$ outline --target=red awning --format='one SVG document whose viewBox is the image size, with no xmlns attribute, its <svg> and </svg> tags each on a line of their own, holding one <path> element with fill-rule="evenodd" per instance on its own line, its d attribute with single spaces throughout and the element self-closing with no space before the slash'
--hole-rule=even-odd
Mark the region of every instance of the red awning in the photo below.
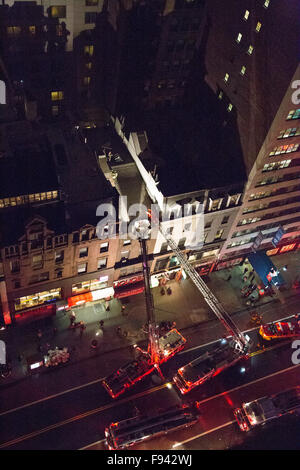
<svg viewBox="0 0 300 470">
<path fill-rule="evenodd" d="M 19 313 L 15 312 L 15 318 L 17 322 L 22 322 L 33 321 L 38 320 L 45 317 L 56 314 L 56 304 L 54 303 L 52 304 L 44 305 L 36 308 L 23 311 Z"/>
<path fill-rule="evenodd" d="M 140 281 L 140 282 L 119 287 L 115 287 L 115 291 L 114 296 L 116 298 L 120 298 L 127 297 L 129 296 L 138 294 L 143 292 L 144 290 L 144 281 Z"/>
</svg>

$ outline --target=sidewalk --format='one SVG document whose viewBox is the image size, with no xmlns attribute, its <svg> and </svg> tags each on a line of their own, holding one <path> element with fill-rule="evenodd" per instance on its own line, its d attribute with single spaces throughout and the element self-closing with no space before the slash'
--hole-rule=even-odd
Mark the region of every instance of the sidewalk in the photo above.
<svg viewBox="0 0 300 470">
<path fill-rule="evenodd" d="M 117 298 L 110 301 L 110 310 L 106 311 L 104 302 L 96 302 L 74 309 L 76 313 L 76 321 L 84 321 L 86 327 L 81 336 L 79 328 L 71 330 L 68 312 L 58 312 L 56 316 L 0 332 L 0 338 L 6 342 L 13 369 L 12 376 L 6 379 L 0 379 L 0 387 L 28 376 L 27 371 L 27 358 L 33 355 L 42 354 L 38 348 L 40 344 L 44 353 L 50 348 L 67 346 L 71 353 L 71 363 L 94 357 L 105 355 L 111 351 L 123 350 L 136 343 L 146 341 L 146 334 L 141 330 L 146 321 L 146 311 L 144 293 L 124 299 L 125 311 L 122 316 L 121 303 Z M 157 321 L 159 322 L 169 320 L 175 321 L 178 329 L 186 334 L 190 335 L 199 330 L 198 326 L 205 325 L 208 321 L 212 326 L 218 323 L 199 292 L 192 282 L 188 279 L 180 281 L 169 281 L 168 285 L 173 290 L 171 295 L 161 295 L 159 287 L 152 289 Z M 241 298 L 240 291 L 245 283 L 243 279 L 245 266 L 251 271 L 248 265 L 234 267 L 230 269 L 211 273 L 206 281 L 209 287 L 222 303 L 228 312 L 247 312 L 247 318 L 252 308 L 246 305 L 247 299 Z M 288 263 L 288 271 L 282 273 L 284 277 L 287 273 L 289 277 L 287 289 L 281 295 L 281 302 L 300 291 L 291 288 L 292 283 L 299 270 L 298 263 L 292 268 L 290 256 L 282 255 L 273 260 L 278 269 Z M 255 308 L 278 301 L 278 298 L 262 296 Z M 129 334 L 125 337 L 120 337 L 115 333 L 118 326 Z M 99 320 L 104 320 L 104 327 L 103 332 L 99 327 Z M 93 349 L 90 342 L 97 339 L 97 348 Z M 38 340 L 37 332 L 40 328 L 43 336 Z M 276 320 L 276 316 L 266 321 Z M 230 272 L 231 280 L 227 280 Z"/>
</svg>

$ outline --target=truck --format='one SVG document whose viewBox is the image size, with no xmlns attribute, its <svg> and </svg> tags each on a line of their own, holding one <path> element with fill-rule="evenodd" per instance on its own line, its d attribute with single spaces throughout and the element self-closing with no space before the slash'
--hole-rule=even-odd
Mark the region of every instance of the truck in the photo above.
<svg viewBox="0 0 300 470">
<path fill-rule="evenodd" d="M 260 326 L 259 333 L 262 338 L 269 341 L 273 339 L 282 339 L 300 337 L 300 321 L 297 316 L 288 321 L 283 321 L 271 322 Z"/>
<path fill-rule="evenodd" d="M 286 414 L 300 410 L 300 386 L 297 386 L 273 395 L 263 397 L 250 402 L 244 403 L 238 408 L 234 410 L 234 415 L 240 428 L 243 432 L 247 432 L 257 426 L 263 425 L 271 420 L 278 418 Z"/>
<path fill-rule="evenodd" d="M 182 394 L 185 394 L 194 388 L 202 384 L 208 380 L 214 377 L 226 369 L 232 366 L 242 359 L 246 357 L 245 353 L 236 346 L 236 342 L 232 341 L 222 340 L 220 346 L 212 351 L 204 353 L 189 363 L 179 369 L 173 378 L 173 381 Z"/>
</svg>

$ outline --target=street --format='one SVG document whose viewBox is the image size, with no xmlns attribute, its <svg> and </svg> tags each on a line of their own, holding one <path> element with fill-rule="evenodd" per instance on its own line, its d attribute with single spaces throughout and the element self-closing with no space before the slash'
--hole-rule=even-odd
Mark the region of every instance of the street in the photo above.
<svg viewBox="0 0 300 470">
<path fill-rule="evenodd" d="M 51 397 L 44 397 L 35 402 L 28 403 L 0 412 L 0 430 L 1 449 L 56 449 L 105 448 L 103 440 L 105 427 L 110 423 L 133 416 L 135 405 L 142 413 L 164 409 L 183 401 L 199 401 L 201 405 L 201 418 L 198 424 L 187 430 L 176 432 L 176 437 L 169 434 L 166 438 L 154 439 L 136 447 L 137 450 L 148 449 L 171 449 L 174 445 L 182 449 L 196 448 L 228 448 L 228 434 L 230 430 L 230 445 L 238 444 L 241 438 L 246 438 L 234 422 L 233 408 L 246 401 L 299 384 L 299 367 L 291 364 L 291 343 L 284 341 L 252 353 L 246 372 L 242 373 L 239 364 L 181 398 L 174 386 L 170 389 L 166 385 L 179 367 L 196 357 L 203 351 L 214 347 L 214 343 L 198 348 L 187 349 L 171 360 L 162 369 L 166 382 L 160 383 L 158 376 L 149 377 L 116 400 L 112 400 L 100 383 L 101 378 L 55 395 Z M 257 340 L 257 329 L 250 331 L 252 341 Z"/>
</svg>

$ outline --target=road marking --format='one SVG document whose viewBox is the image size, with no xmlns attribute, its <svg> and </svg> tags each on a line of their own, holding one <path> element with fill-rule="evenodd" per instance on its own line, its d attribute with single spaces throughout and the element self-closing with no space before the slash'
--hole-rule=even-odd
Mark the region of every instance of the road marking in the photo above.
<svg viewBox="0 0 300 470">
<path fill-rule="evenodd" d="M 117 402 L 113 402 L 95 409 L 88 411 L 68 419 L 61 422 L 50 425 L 44 428 L 19 437 L 7 442 L 0 444 L 0 449 L 3 448 L 9 447 L 23 441 L 37 436 L 44 433 L 48 432 L 52 430 L 66 425 L 71 423 L 88 417 L 92 415 L 97 414 L 106 410 L 112 408 L 117 404 L 124 404 L 133 399 L 135 400 L 144 396 L 155 392 L 159 390 L 167 387 L 167 383 L 156 387 L 152 388 L 154 389 L 147 390 L 138 394 L 133 397 L 128 397 L 124 399 Z"/>
<path fill-rule="evenodd" d="M 104 439 L 97 441 L 93 443 L 79 449 L 77 450 L 85 450 L 98 444 L 100 444 L 106 441 L 107 440 Z"/>
<path fill-rule="evenodd" d="M 89 386 L 98 383 L 102 381 L 106 377 L 102 377 L 93 381 L 71 388 L 66 390 L 37 400 L 5 411 L 0 413 L 0 417 L 35 405 L 58 397 L 72 392 Z M 210 345 L 220 341 L 220 339 L 218 339 L 187 349 L 186 349 L 178 353 L 178 356 L 189 352 L 198 349 L 203 348 Z M 259 326 L 244 331 L 243 334 L 259 329 Z M 275 321 L 282 321 L 286 319 L 291 318 L 290 314 L 288 317 L 285 317 Z M 267 351 L 274 347 L 269 348 L 264 349 L 260 351 L 263 352 Z M 250 353 L 254 355 L 261 352 Z"/>
<path fill-rule="evenodd" d="M 197 435 L 190 438 L 180 443 L 177 443 L 172 446 L 174 448 L 178 447 L 187 443 L 198 438 L 200 438 L 206 435 L 214 432 L 221 429 L 229 426 L 235 423 L 236 421 L 234 420 L 209 430 Z"/>
</svg>

